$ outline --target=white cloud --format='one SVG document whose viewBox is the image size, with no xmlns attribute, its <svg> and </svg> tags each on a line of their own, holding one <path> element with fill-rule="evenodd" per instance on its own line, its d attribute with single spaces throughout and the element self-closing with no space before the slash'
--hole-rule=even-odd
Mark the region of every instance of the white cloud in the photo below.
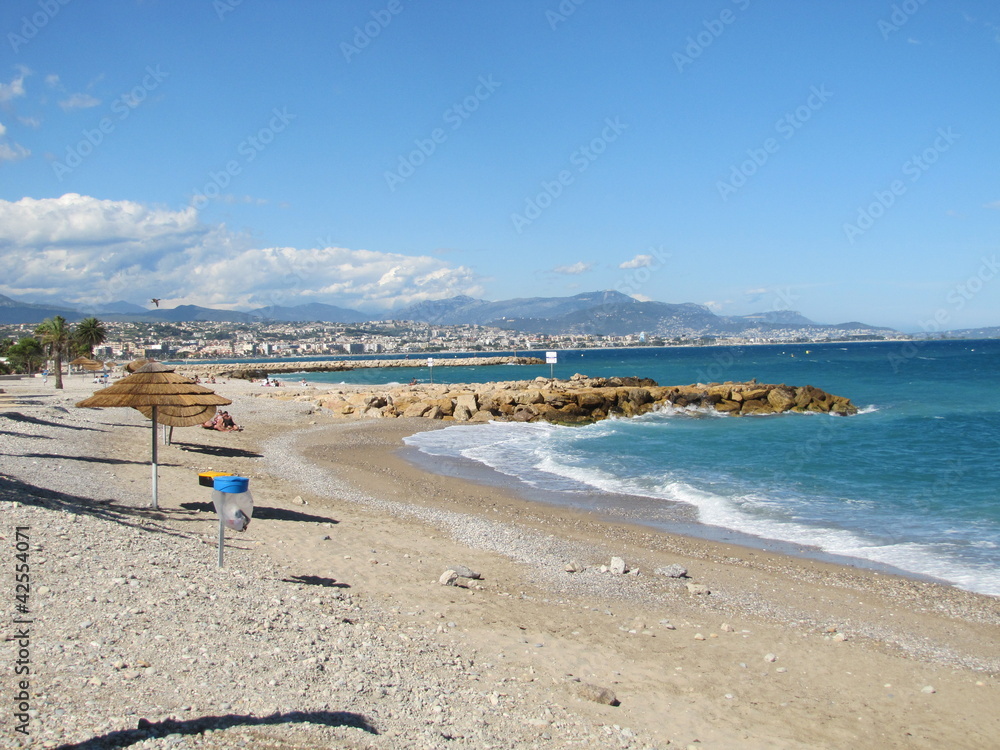
<svg viewBox="0 0 1000 750">
<path fill-rule="evenodd" d="M 59 86 L 60 82 L 60 78 L 58 74 L 50 74 L 45 77 L 45 83 L 50 87 L 54 88 Z"/>
<path fill-rule="evenodd" d="M 25 91 L 23 83 L 26 74 L 23 70 L 8 84 L 0 83 L 0 102 L 7 102 L 25 95 Z"/>
<path fill-rule="evenodd" d="M 552 269 L 554 273 L 569 275 L 578 275 L 588 271 L 593 267 L 593 264 L 580 261 L 572 265 L 558 266 Z"/>
<path fill-rule="evenodd" d="M 59 102 L 59 106 L 65 111 L 71 111 L 81 109 L 91 108 L 99 105 L 101 101 L 89 94 L 83 93 L 76 93 L 64 100 Z"/>
<path fill-rule="evenodd" d="M 143 302 L 152 297 L 162 298 L 161 307 L 190 304 L 233 309 L 318 302 L 382 310 L 459 294 L 482 294 L 477 278 L 469 268 L 450 266 L 438 258 L 332 247 L 302 249 L 287 247 L 255 248 L 247 237 L 230 232 L 224 225 L 210 226 L 200 223 L 196 209 L 169 210 L 127 201 L 108 201 L 69 193 L 57 199 L 25 199 L 0 204 L 0 293 L 91 306 L 123 299 Z"/>
<path fill-rule="evenodd" d="M 651 267 L 654 262 L 653 256 L 646 254 L 639 254 L 630 260 L 622 263 L 618 266 L 621 269 L 633 269 L 643 267 Z"/>
<path fill-rule="evenodd" d="M 996 200 L 983 205 L 984 207 L 997 210 L 1000 210 L 1000 200 Z"/>
<path fill-rule="evenodd" d="M 15 143 L 11 144 L 7 143 L 5 138 L 6 132 L 6 127 L 0 122 L 0 162 L 7 161 L 13 161 L 24 158 L 30 155 L 30 151 L 19 144 Z"/>
<path fill-rule="evenodd" d="M 11 144 L 0 142 L 0 162 L 9 161 L 15 161 L 25 158 L 30 155 L 30 151 L 19 144 L 15 143 Z"/>
<path fill-rule="evenodd" d="M 27 127 L 30 127 L 36 129 L 41 126 L 41 121 L 39 118 L 35 117 L 18 116 L 17 118 L 19 123 Z"/>
</svg>

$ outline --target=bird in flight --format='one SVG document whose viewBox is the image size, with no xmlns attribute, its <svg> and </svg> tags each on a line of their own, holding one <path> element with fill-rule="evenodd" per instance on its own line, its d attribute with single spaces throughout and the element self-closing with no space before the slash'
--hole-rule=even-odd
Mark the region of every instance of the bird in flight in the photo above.
<svg viewBox="0 0 1000 750">
<path fill-rule="evenodd" d="M 151 301 L 153 303 L 158 307 L 161 300 L 157 298 L 152 298 Z"/>
</svg>

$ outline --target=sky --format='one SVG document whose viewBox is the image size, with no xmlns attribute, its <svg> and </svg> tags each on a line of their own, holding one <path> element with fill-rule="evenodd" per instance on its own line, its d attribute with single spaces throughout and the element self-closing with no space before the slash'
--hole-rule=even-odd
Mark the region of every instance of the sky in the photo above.
<svg viewBox="0 0 1000 750">
<path fill-rule="evenodd" d="M 1000 6 L 989 0 L 864 0 L 548 1 L 528 2 L 248 0 L 6 0 L 0 7 L 0 295 L 93 308 L 122 299 L 147 307 L 187 304 L 233 309 L 321 302 L 377 313 L 460 294 L 494 300 L 614 289 L 642 300 L 698 303 L 727 316 L 791 308 L 822 324 L 856 320 L 912 332 L 1000 325 L 1000 84 Z"/>
</svg>

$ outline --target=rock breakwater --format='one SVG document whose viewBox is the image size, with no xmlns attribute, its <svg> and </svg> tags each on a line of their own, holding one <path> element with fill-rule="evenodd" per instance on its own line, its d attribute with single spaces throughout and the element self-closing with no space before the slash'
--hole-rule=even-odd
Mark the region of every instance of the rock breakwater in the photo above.
<svg viewBox="0 0 1000 750">
<path fill-rule="evenodd" d="M 567 380 L 539 378 L 533 381 L 514 381 L 479 384 L 370 387 L 360 389 L 338 388 L 318 395 L 292 392 L 266 392 L 260 396 L 310 401 L 340 418 L 382 418 L 415 417 L 463 422 L 508 421 L 584 424 L 615 416 L 629 417 L 666 409 L 710 409 L 735 416 L 760 415 L 787 412 L 818 412 L 844 416 L 857 413 L 857 408 L 848 398 L 834 395 L 808 385 L 761 384 L 754 381 L 662 386 L 647 378 L 590 378 L 578 374 Z"/>
</svg>

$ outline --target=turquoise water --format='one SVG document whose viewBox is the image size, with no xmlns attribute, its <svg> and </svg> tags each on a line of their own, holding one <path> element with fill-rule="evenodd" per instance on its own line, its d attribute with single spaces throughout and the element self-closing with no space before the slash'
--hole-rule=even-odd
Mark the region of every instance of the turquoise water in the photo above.
<svg viewBox="0 0 1000 750">
<path fill-rule="evenodd" d="M 673 410 L 579 427 L 510 423 L 455 426 L 412 436 L 407 442 L 431 458 L 478 462 L 512 478 L 527 491 L 544 490 L 547 501 L 578 505 L 585 496 L 589 508 L 668 529 L 682 507 L 700 523 L 891 566 L 986 594 L 1000 595 L 1000 470 L 996 459 L 1000 451 L 1000 340 L 914 343 L 892 342 L 820 345 L 561 351 L 555 375 L 638 375 L 666 384 L 748 379 L 814 386 L 851 398 L 862 412 L 848 419 L 816 414 L 790 414 L 735 418 L 695 411 Z M 435 381 L 475 382 L 548 376 L 548 366 L 509 366 L 484 368 L 435 368 Z M 409 370 L 350 373 L 357 383 L 408 379 Z M 329 373 L 326 382 L 345 380 L 344 373 Z"/>
</svg>

